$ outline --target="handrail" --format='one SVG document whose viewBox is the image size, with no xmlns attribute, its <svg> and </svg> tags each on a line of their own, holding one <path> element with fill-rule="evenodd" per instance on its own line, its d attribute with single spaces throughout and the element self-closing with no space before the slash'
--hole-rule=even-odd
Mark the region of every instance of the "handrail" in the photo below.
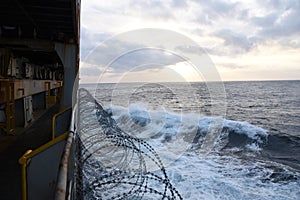
<svg viewBox="0 0 300 200">
<path fill-rule="evenodd" d="M 21 165 L 22 181 L 21 179 L 22 191 L 22 200 L 26 200 L 28 195 L 27 170 L 27 168 L 29 164 L 31 159 L 38 154 L 48 149 L 54 145 L 60 142 L 68 137 L 64 151 L 62 155 L 62 160 L 64 157 L 68 158 L 69 156 L 67 152 L 67 150 L 71 148 L 67 146 L 72 146 L 72 137 L 73 139 L 71 132 L 72 132 L 71 130 L 69 136 L 68 133 L 70 129 L 66 130 L 61 130 L 66 132 L 60 135 L 55 137 L 56 131 L 56 127 L 55 127 L 57 119 L 59 116 L 72 109 L 72 107 L 69 107 L 64 109 L 58 113 L 55 114 L 52 119 L 52 140 L 32 151 L 33 150 L 27 150 L 19 160 L 19 162 Z M 62 174 L 61 173 L 61 168 L 64 166 L 60 166 L 59 170 L 59 174 Z M 57 183 L 59 185 L 61 181 Z M 65 166 L 68 167 L 68 165 Z M 72 118 L 73 120 L 73 115 Z M 68 123 L 70 122 L 65 122 Z"/>
<path fill-rule="evenodd" d="M 61 159 L 59 171 L 58 176 L 56 191 L 55 196 L 55 200 L 62 200 L 66 199 L 67 179 L 68 179 L 69 159 L 70 156 L 73 143 L 74 133 L 76 131 L 76 127 L 74 126 L 76 122 L 76 115 L 77 105 L 75 105 L 73 110 L 72 115 L 70 126 L 70 129 L 66 145 Z"/>
<path fill-rule="evenodd" d="M 22 182 L 22 200 L 26 200 L 27 198 L 27 177 L 26 168 L 29 163 L 30 163 L 30 159 L 34 157 L 36 155 L 40 153 L 57 143 L 67 138 L 67 132 L 57 137 L 45 144 L 32 151 L 33 150 L 27 150 L 19 160 L 19 164 L 21 164 Z"/>
<path fill-rule="evenodd" d="M 52 121 L 52 139 L 55 139 L 55 124 L 56 118 L 64 113 L 69 110 L 73 108 L 71 107 L 72 106 L 68 107 L 57 113 L 53 116 Z"/>
<path fill-rule="evenodd" d="M 57 185 L 55 195 L 55 200 L 64 200 L 66 197 L 67 177 L 68 171 L 69 158 L 71 150 L 74 133 L 71 131 L 70 131 L 65 147 L 61 160 L 59 169 Z"/>
</svg>

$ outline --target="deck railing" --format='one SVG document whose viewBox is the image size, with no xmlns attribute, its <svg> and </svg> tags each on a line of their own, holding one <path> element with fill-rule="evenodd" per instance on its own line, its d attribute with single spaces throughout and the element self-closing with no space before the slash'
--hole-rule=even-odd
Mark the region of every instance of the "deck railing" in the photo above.
<svg viewBox="0 0 300 200">
<path fill-rule="evenodd" d="M 75 168 L 75 147 L 74 140 L 76 129 L 76 115 L 77 110 L 76 105 L 73 110 L 68 138 L 61 158 L 58 177 L 56 190 L 54 199 L 57 200 L 74 199 L 75 197 L 75 193 L 74 195 L 75 189 L 75 174 L 74 176 L 75 171 L 74 166 Z"/>
<path fill-rule="evenodd" d="M 61 160 L 69 159 L 70 152 L 71 151 L 67 152 L 68 149 L 71 149 L 73 137 L 72 130 L 70 133 L 69 130 L 72 112 L 72 108 L 70 107 L 57 114 L 53 117 L 52 132 L 52 140 L 34 150 L 29 150 L 18 160 L 21 165 L 22 177 L 22 199 L 25 200 L 54 199 L 56 191 L 56 188 L 61 187 L 61 180 L 60 182 L 62 172 L 62 168 L 65 168 L 65 164 L 62 165 Z"/>
</svg>

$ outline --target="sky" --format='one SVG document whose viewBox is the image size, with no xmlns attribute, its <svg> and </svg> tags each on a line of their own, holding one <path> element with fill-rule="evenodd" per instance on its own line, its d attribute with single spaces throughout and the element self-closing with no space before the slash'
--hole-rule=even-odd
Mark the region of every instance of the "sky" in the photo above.
<svg viewBox="0 0 300 200">
<path fill-rule="evenodd" d="M 80 83 L 101 82 L 126 82 L 203 81 L 284 80 L 300 80 L 300 0 L 294 0 L 167 0 L 112 0 L 108 1 L 90 0 L 81 0 L 81 40 Z"/>
</svg>

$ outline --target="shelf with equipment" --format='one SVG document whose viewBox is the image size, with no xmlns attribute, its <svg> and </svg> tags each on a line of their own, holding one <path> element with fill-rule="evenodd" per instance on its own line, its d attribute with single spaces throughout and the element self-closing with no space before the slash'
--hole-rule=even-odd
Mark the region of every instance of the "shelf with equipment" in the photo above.
<svg viewBox="0 0 300 200">
<path fill-rule="evenodd" d="M 63 67 L 57 55 L 53 52 L 33 51 L 28 50 L 28 49 L 0 48 L 0 128 L 0 132 L 3 132 L 7 134 L 13 134 L 16 126 L 26 127 L 32 119 L 33 113 L 35 109 L 46 109 L 57 101 L 58 96 L 63 85 Z"/>
</svg>

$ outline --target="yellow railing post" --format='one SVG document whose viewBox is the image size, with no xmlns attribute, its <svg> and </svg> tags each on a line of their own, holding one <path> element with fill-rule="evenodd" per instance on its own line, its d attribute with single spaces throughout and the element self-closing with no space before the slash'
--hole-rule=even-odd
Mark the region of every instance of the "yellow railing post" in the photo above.
<svg viewBox="0 0 300 200">
<path fill-rule="evenodd" d="M 21 177 L 22 181 L 21 179 L 22 189 L 22 200 L 26 200 L 27 198 L 27 175 L 26 170 L 27 164 L 28 160 L 27 162 L 27 156 L 33 151 L 31 150 L 27 150 L 24 154 L 19 160 L 19 162 L 21 165 Z"/>
<path fill-rule="evenodd" d="M 68 107 L 59 112 L 54 115 L 52 119 L 52 140 L 55 139 L 55 124 L 56 118 L 67 111 L 72 109 L 72 107 Z"/>
<path fill-rule="evenodd" d="M 59 136 L 47 143 L 43 145 L 32 151 L 33 150 L 27 150 L 24 154 L 19 160 L 19 164 L 21 165 L 21 169 L 22 175 L 21 174 L 22 180 L 21 179 L 22 188 L 22 200 L 26 200 L 27 198 L 27 165 L 28 165 L 31 158 L 49 148 L 55 144 L 67 138 L 67 132 L 65 132 L 65 133 Z"/>
</svg>

